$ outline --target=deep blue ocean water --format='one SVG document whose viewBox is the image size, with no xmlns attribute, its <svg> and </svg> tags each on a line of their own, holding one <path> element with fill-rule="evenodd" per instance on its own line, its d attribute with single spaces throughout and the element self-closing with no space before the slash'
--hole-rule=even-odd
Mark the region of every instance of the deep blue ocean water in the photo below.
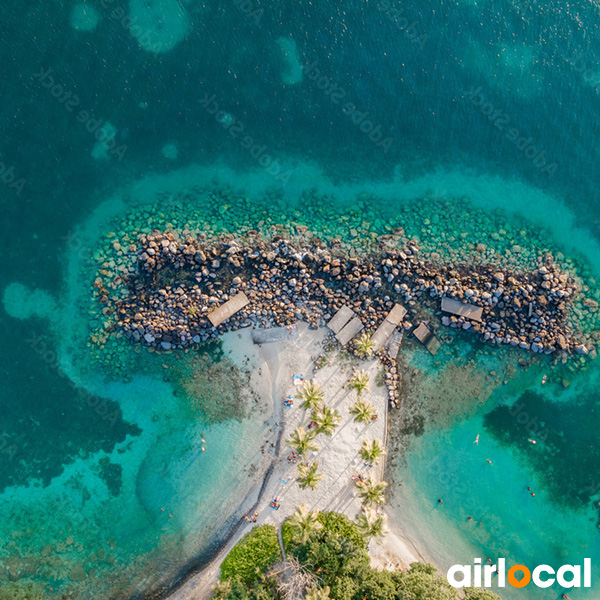
<svg viewBox="0 0 600 600">
<path fill-rule="evenodd" d="M 88 0 L 82 13 L 97 13 L 95 28 L 73 27 L 77 2 L 12 2 L 5 3 L 0 29 L 2 100 L 0 107 L 0 232 L 0 283 L 17 282 L 58 295 L 64 294 L 67 256 L 79 250 L 74 231 L 100 203 L 125 185 L 148 174 L 222 161 L 239 170 L 260 168 L 251 152 L 203 104 L 207 96 L 243 128 L 243 133 L 283 163 L 315 162 L 332 181 L 366 186 L 399 173 L 408 181 L 426 179 L 438 168 L 455 174 L 451 181 L 431 177 L 431 191 L 441 196 L 460 193 L 460 173 L 510 179 L 541 190 L 563 203 L 586 234 L 572 244 L 597 240 L 600 218 L 597 134 L 600 112 L 600 3 L 581 0 L 573 3 L 524 1 L 394 2 L 385 0 L 337 3 L 191 0 L 149 2 L 158 17 L 128 25 L 124 18 L 137 2 Z M 0 489 L 39 481 L 42 488 L 78 460 L 116 451 L 139 434 L 139 426 L 113 398 L 108 400 L 115 422 L 112 427 L 88 406 L 61 370 L 57 357 L 60 334 L 41 319 L 18 320 L 0 308 L 2 389 L 0 400 Z M 511 187 L 505 198 L 493 189 L 495 199 L 533 219 L 543 218 L 544 206 L 533 207 Z M 311 68 L 301 81 L 283 83 L 296 72 L 282 49 L 281 39 L 294 40 L 298 64 Z M 116 152 L 103 159 L 94 132 L 109 122 L 114 130 Z M 185 35 L 167 51 L 170 38 L 159 33 L 185 21 Z M 7 529 L 26 532 L 12 506 L 2 518 Z M 368 121 L 383 135 L 364 133 L 360 125 Z M 3 553 L 15 548 L 17 538 L 0 542 Z M 162 150 L 168 143 L 176 143 L 177 158 Z M 581 396 L 594 403 L 595 389 L 587 389 Z M 48 574 L 32 571 L 26 577 L 43 580 Z M 595 454 L 584 467 L 598 470 Z M 148 31 L 153 47 L 148 47 L 141 36 Z M 116 473 L 97 466 L 107 479 Z M 136 555 L 136 540 L 126 552 Z M 54 589 L 70 584 L 53 581 Z"/>
</svg>

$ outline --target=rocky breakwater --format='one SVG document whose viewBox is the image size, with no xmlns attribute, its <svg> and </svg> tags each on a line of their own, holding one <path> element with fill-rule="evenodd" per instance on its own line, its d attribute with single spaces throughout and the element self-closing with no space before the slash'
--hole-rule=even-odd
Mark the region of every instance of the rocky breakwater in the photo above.
<svg viewBox="0 0 600 600">
<path fill-rule="evenodd" d="M 432 296 L 450 297 L 483 308 L 483 317 L 480 323 L 458 316 L 441 316 L 442 325 L 483 333 L 484 340 L 501 344 L 507 344 L 540 353 L 551 354 L 556 353 L 585 355 L 595 350 L 592 339 L 572 331 L 568 324 L 568 311 L 575 296 L 581 292 L 581 287 L 549 260 L 533 272 L 519 275 L 508 275 L 502 272 L 471 272 L 468 278 L 461 278 L 458 272 L 451 270 L 447 273 L 452 276 L 441 285 L 431 285 L 429 289 Z"/>
<path fill-rule="evenodd" d="M 108 293 L 102 276 L 96 279 L 97 294 L 105 305 L 104 314 L 113 314 L 117 328 L 134 342 L 165 350 L 189 347 L 240 327 L 286 325 L 301 320 L 313 327 L 323 326 L 343 304 L 353 309 L 368 331 L 376 328 L 396 302 L 403 303 L 409 311 L 402 326 L 407 330 L 413 327 L 413 321 L 426 310 L 438 314 L 442 325 L 471 331 L 490 343 L 515 345 L 525 350 L 564 357 L 595 353 L 594 340 L 571 328 L 568 317 L 574 299 L 582 294 L 582 286 L 557 267 L 550 256 L 540 258 L 538 269 L 528 273 L 501 272 L 494 266 L 436 265 L 422 255 L 415 243 L 408 243 L 403 249 L 383 251 L 377 255 L 359 258 L 348 256 L 337 241 L 275 238 L 265 241 L 255 232 L 246 233 L 243 243 L 230 236 L 211 242 L 170 231 L 156 231 L 144 235 L 128 250 L 134 266 L 127 274 L 119 273 L 127 290 L 124 298 Z M 251 303 L 215 329 L 208 319 L 208 313 L 240 291 L 244 291 Z M 481 322 L 441 313 L 438 300 L 443 297 L 452 297 L 483 308 Z M 396 365 L 382 354 L 387 370 L 386 380 L 392 402 L 396 402 Z"/>
</svg>

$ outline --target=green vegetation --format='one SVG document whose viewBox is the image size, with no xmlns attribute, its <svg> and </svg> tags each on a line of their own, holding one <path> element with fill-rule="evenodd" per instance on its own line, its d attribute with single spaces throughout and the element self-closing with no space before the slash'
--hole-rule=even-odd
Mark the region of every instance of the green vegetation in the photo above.
<svg viewBox="0 0 600 600">
<path fill-rule="evenodd" d="M 356 339 L 354 343 L 358 356 L 365 358 L 372 356 L 374 349 L 374 344 L 371 340 L 371 336 L 367 333 L 364 333 Z"/>
<path fill-rule="evenodd" d="M 317 473 L 319 463 L 315 462 L 311 464 L 302 463 L 298 465 L 298 473 L 297 482 L 300 488 L 304 489 L 308 487 L 314 491 L 318 486 L 318 483 L 325 477 L 321 474 Z"/>
<path fill-rule="evenodd" d="M 313 441 L 317 434 L 316 430 L 308 431 L 302 426 L 298 426 L 294 431 L 291 436 L 286 442 L 286 444 L 294 449 L 300 457 L 306 457 L 309 451 L 316 452 L 319 450 L 319 446 Z"/>
<path fill-rule="evenodd" d="M 316 430 L 318 434 L 323 434 L 329 437 L 331 437 L 337 426 L 339 425 L 341 418 L 340 412 L 326 405 L 325 404 L 320 412 L 313 412 L 311 418 L 316 424 Z"/>
<path fill-rule="evenodd" d="M 386 453 L 383 444 L 378 440 L 374 440 L 370 445 L 368 440 L 363 440 L 363 444 L 359 452 L 359 454 L 364 461 L 373 465 L 378 464 L 380 460 Z"/>
<path fill-rule="evenodd" d="M 324 392 L 320 384 L 309 382 L 304 382 L 297 397 L 303 400 L 300 407 L 305 410 L 316 411 L 320 410 L 324 399 Z"/>
<path fill-rule="evenodd" d="M 350 410 L 351 414 L 355 415 L 354 421 L 361 423 L 370 423 L 377 415 L 375 406 L 371 403 L 365 400 L 359 398 L 354 404 Z"/>
<path fill-rule="evenodd" d="M 261 573 L 275 562 L 281 559 L 281 555 L 277 537 L 277 530 L 272 525 L 264 525 L 254 529 L 249 533 L 236 545 L 225 559 L 221 567 L 221 580 L 235 580 L 243 584 L 250 584 L 257 580 Z"/>
<path fill-rule="evenodd" d="M 304 507 L 282 525 L 282 535 L 288 562 L 275 566 L 277 559 L 270 565 L 265 565 L 260 573 L 256 572 L 252 582 L 244 583 L 237 579 L 222 580 L 216 591 L 216 600 L 288 600 L 293 597 L 317 600 L 460 600 L 459 591 L 451 587 L 432 565 L 414 563 L 408 571 L 378 571 L 371 568 L 367 547 L 367 538 L 359 526 L 343 515 L 336 513 L 317 513 Z M 485 590 L 467 589 L 464 600 L 500 600 L 497 596 Z"/>
<path fill-rule="evenodd" d="M 368 373 L 364 370 L 356 370 L 355 368 L 353 376 L 348 383 L 348 386 L 356 390 L 359 398 L 361 397 L 364 392 L 369 390 L 369 382 L 370 378 Z"/>
</svg>

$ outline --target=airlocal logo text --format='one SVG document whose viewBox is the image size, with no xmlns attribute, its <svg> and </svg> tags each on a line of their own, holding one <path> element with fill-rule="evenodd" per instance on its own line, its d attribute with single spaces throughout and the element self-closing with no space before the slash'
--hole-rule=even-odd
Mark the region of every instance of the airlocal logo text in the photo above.
<svg viewBox="0 0 600 600">
<path fill-rule="evenodd" d="M 476 558 L 473 565 L 454 565 L 448 570 L 447 577 L 448 583 L 455 588 L 474 587 L 481 587 L 490 588 L 494 585 L 499 588 L 504 588 L 508 585 L 517 588 L 526 588 L 530 583 L 540 588 L 548 588 L 557 583 L 564 588 L 591 588 L 591 559 L 585 558 L 583 568 L 579 565 L 563 565 L 556 571 L 548 565 L 539 565 L 531 571 L 528 567 L 519 564 L 512 566 L 507 572 L 505 558 L 498 558 L 497 565 L 489 564 L 481 565 L 481 558 Z M 498 579 L 493 583 L 494 576 Z"/>
</svg>

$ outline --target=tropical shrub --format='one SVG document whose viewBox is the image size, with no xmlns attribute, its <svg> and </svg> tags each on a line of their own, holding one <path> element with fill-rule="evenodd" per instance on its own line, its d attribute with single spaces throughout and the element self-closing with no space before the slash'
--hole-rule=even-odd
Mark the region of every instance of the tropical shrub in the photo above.
<svg viewBox="0 0 600 600">
<path fill-rule="evenodd" d="M 254 529 L 240 540 L 224 560 L 221 567 L 221 580 L 236 580 L 244 584 L 251 584 L 259 579 L 264 572 L 277 561 L 281 559 L 281 555 L 277 535 L 277 530 L 272 525 L 263 525 Z"/>
</svg>

